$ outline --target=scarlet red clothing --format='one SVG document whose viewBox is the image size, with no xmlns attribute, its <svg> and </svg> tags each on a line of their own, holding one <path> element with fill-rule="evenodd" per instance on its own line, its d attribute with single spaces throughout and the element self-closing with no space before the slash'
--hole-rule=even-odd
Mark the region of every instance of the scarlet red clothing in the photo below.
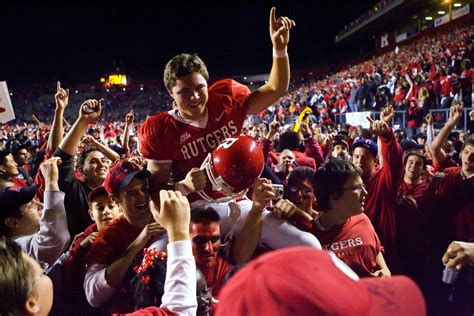
<svg viewBox="0 0 474 316">
<path fill-rule="evenodd" d="M 383 167 L 373 173 L 370 179 L 364 179 L 368 194 L 365 201 L 365 212 L 371 221 L 386 251 L 387 256 L 386 259 L 390 262 L 392 257 L 396 256 L 396 247 L 395 243 L 396 237 L 396 205 L 398 189 L 402 180 L 403 163 L 402 162 L 402 150 L 395 137 L 392 131 L 380 136 L 382 157 L 384 162 Z"/>
<path fill-rule="evenodd" d="M 132 225 L 122 216 L 101 230 L 97 236 L 95 241 L 86 257 L 86 262 L 87 266 L 94 264 L 100 264 L 109 265 L 121 256 L 129 245 L 138 237 L 142 230 Z M 129 282 L 134 275 L 132 270 L 134 263 L 127 273 L 124 278 L 119 289 L 115 292 L 114 296 L 103 305 L 103 310 L 108 312 L 127 311 L 133 310 L 133 293 L 130 287 Z M 137 259 L 137 263 L 141 260 Z"/>
<path fill-rule="evenodd" d="M 209 98 L 206 106 L 208 111 L 207 122 L 203 121 L 198 122 L 180 119 L 177 115 L 175 110 L 158 114 L 148 119 L 138 130 L 139 144 L 139 151 L 145 157 L 152 160 L 173 162 L 173 175 L 176 181 L 182 180 L 193 167 L 199 167 L 209 152 L 215 148 L 225 139 L 239 134 L 246 117 L 248 98 L 251 92 L 247 87 L 229 79 L 217 82 L 209 88 Z M 197 124 L 203 124 L 199 128 Z"/>
<path fill-rule="evenodd" d="M 314 226 L 313 231 L 314 235 L 318 238 L 321 243 L 323 249 L 332 251 L 361 277 L 370 276 L 374 271 L 378 270 L 376 260 L 377 255 L 383 250 L 379 239 L 368 217 L 364 214 L 358 214 L 350 218 L 342 225 L 324 231 L 318 222 Z"/>
<path fill-rule="evenodd" d="M 434 221 L 433 228 L 433 238 L 436 243 L 444 247 L 450 242 L 454 240 L 469 241 L 474 241 L 474 177 L 464 179 L 461 173 L 461 167 L 451 167 L 443 170 L 447 175 L 438 188 L 432 199 L 433 214 L 429 218 Z"/>
<path fill-rule="evenodd" d="M 232 264 L 220 256 L 218 255 L 216 259 L 216 264 L 212 268 L 202 267 L 198 267 L 205 277 L 208 287 L 212 287 L 212 294 L 214 298 L 218 298 L 219 293 L 223 285 L 224 278 L 227 274 L 232 268 Z"/>
</svg>

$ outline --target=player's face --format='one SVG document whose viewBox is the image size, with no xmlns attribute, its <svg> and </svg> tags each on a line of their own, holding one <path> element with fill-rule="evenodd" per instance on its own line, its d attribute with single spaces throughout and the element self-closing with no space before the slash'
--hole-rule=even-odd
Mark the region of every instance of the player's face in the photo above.
<svg viewBox="0 0 474 316">
<path fill-rule="evenodd" d="M 89 152 L 84 162 L 84 165 L 82 170 L 86 181 L 90 179 L 96 179 L 105 180 L 108 170 L 109 170 L 110 160 L 103 155 L 100 151 L 96 150 Z"/>
<path fill-rule="evenodd" d="M 336 199 L 332 201 L 335 208 L 333 211 L 336 211 L 340 217 L 346 219 L 350 217 L 361 213 L 364 211 L 365 199 L 367 195 L 367 192 L 360 176 L 353 176 L 348 179 L 345 184 L 343 188 L 342 195 Z"/>
<path fill-rule="evenodd" d="M 409 177 L 410 179 L 415 180 L 417 181 L 421 176 L 423 172 L 423 160 L 420 156 L 412 155 L 407 158 L 407 161 L 405 167 L 405 175 Z"/>
<path fill-rule="evenodd" d="M 171 89 L 170 94 L 175 101 L 180 115 L 185 119 L 198 120 L 202 118 L 205 114 L 208 97 L 208 91 L 207 82 L 201 74 L 197 73 L 193 73 L 178 78 L 175 85 Z"/>
<path fill-rule="evenodd" d="M 209 268 L 215 266 L 218 252 L 221 246 L 220 237 L 220 229 L 219 222 L 205 222 L 201 223 L 190 223 L 190 237 L 192 241 L 193 254 L 197 265 L 203 267 Z"/>
<path fill-rule="evenodd" d="M 148 185 L 145 179 L 135 178 L 125 187 L 119 193 L 117 202 L 120 206 L 126 217 L 130 219 L 142 219 L 147 216 L 151 216 L 149 205 L 149 198 Z"/>
<path fill-rule="evenodd" d="M 14 177 L 18 175 L 19 173 L 16 162 L 11 154 L 10 154 L 5 157 L 4 162 L 0 167 L 0 170 L 4 173 L 11 177 Z"/>
<path fill-rule="evenodd" d="M 352 161 L 352 162 L 363 170 L 363 177 L 365 178 L 369 178 L 372 174 L 373 170 L 375 166 L 375 159 L 369 149 L 361 147 L 356 147 L 353 152 Z"/>
<path fill-rule="evenodd" d="M 90 209 L 89 211 L 92 219 L 96 224 L 99 231 L 104 227 L 110 224 L 114 220 L 120 216 L 121 212 L 119 207 L 108 195 L 103 195 L 95 198 L 91 203 Z"/>
<path fill-rule="evenodd" d="M 474 146 L 470 145 L 466 145 L 461 153 L 462 170 L 465 176 L 469 176 L 473 174 L 474 174 Z"/>
<path fill-rule="evenodd" d="M 336 145 L 335 145 L 332 151 L 332 157 L 337 158 L 343 159 L 344 160 L 348 160 L 348 155 L 349 155 L 347 147 L 343 145 L 339 144 L 338 144 Z"/>
<path fill-rule="evenodd" d="M 308 212 L 312 209 L 312 205 L 315 199 L 314 194 L 313 186 L 309 179 L 298 179 L 293 183 L 288 185 L 287 190 L 288 199 L 297 207 L 304 211 Z"/>
<path fill-rule="evenodd" d="M 285 172 L 290 170 L 295 158 L 295 156 L 291 150 L 285 150 L 281 152 L 278 159 L 279 161 L 278 166 L 279 164 L 279 169 L 281 172 Z"/>
<path fill-rule="evenodd" d="M 15 158 L 15 161 L 20 167 L 28 163 L 29 157 L 30 159 L 30 153 L 26 150 L 28 149 L 20 149 L 15 155 L 14 160 Z"/>
</svg>

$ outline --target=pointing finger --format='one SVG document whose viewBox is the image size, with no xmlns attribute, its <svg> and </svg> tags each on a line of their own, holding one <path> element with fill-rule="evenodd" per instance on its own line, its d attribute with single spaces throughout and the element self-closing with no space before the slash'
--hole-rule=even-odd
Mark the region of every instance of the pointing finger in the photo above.
<svg viewBox="0 0 474 316">
<path fill-rule="evenodd" d="M 57 91 L 59 92 L 61 89 L 60 81 L 57 81 Z"/>
<path fill-rule="evenodd" d="M 370 116 L 367 116 L 366 118 L 371 124 L 375 122 Z"/>
<path fill-rule="evenodd" d="M 274 7 L 272 7 L 270 13 L 270 23 L 271 25 L 277 22 L 276 17 L 276 8 Z"/>
</svg>

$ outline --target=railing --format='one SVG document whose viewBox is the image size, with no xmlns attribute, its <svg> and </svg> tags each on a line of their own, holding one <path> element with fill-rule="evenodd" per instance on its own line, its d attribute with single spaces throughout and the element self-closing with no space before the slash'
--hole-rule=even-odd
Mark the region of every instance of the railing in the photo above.
<svg viewBox="0 0 474 316">
<path fill-rule="evenodd" d="M 429 111 L 433 116 L 434 129 L 441 129 L 446 123 L 449 117 L 449 108 L 447 109 L 434 109 Z M 395 111 L 395 115 L 392 121 L 392 125 L 395 129 L 402 128 L 406 128 L 407 111 Z M 466 108 L 462 111 L 464 111 L 463 116 L 461 120 L 456 127 L 456 129 L 466 131 L 468 126 L 469 114 L 474 108 L 470 108 Z M 360 112 L 361 115 L 360 122 L 363 127 L 365 122 L 364 123 L 365 116 L 369 116 L 374 119 L 380 119 L 380 111 L 371 111 L 369 112 Z M 346 113 L 341 114 L 335 114 L 335 124 L 343 123 L 347 123 Z"/>
</svg>

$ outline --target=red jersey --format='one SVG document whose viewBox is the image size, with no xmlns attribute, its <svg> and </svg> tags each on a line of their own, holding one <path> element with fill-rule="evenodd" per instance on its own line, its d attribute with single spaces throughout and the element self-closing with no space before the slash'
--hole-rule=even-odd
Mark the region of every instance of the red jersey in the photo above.
<svg viewBox="0 0 474 316">
<path fill-rule="evenodd" d="M 323 249 L 332 251 L 361 277 L 371 276 L 374 271 L 378 270 L 376 260 L 377 255 L 383 250 L 379 239 L 368 217 L 364 214 L 359 214 L 349 218 L 343 225 L 326 230 L 323 229 L 317 219 L 313 229 L 314 235 L 318 238 L 321 243 Z"/>
<path fill-rule="evenodd" d="M 178 117 L 176 109 L 161 113 L 150 118 L 139 128 L 138 132 L 140 153 L 147 159 L 164 162 L 172 162 L 173 178 L 177 181 L 184 179 L 185 175 L 194 167 L 200 167 L 207 155 L 225 139 L 239 134 L 247 114 L 247 102 L 251 92 L 247 87 L 228 78 L 217 82 L 209 88 L 209 98 L 207 104 L 207 112 L 201 121 L 186 120 Z"/>
</svg>

